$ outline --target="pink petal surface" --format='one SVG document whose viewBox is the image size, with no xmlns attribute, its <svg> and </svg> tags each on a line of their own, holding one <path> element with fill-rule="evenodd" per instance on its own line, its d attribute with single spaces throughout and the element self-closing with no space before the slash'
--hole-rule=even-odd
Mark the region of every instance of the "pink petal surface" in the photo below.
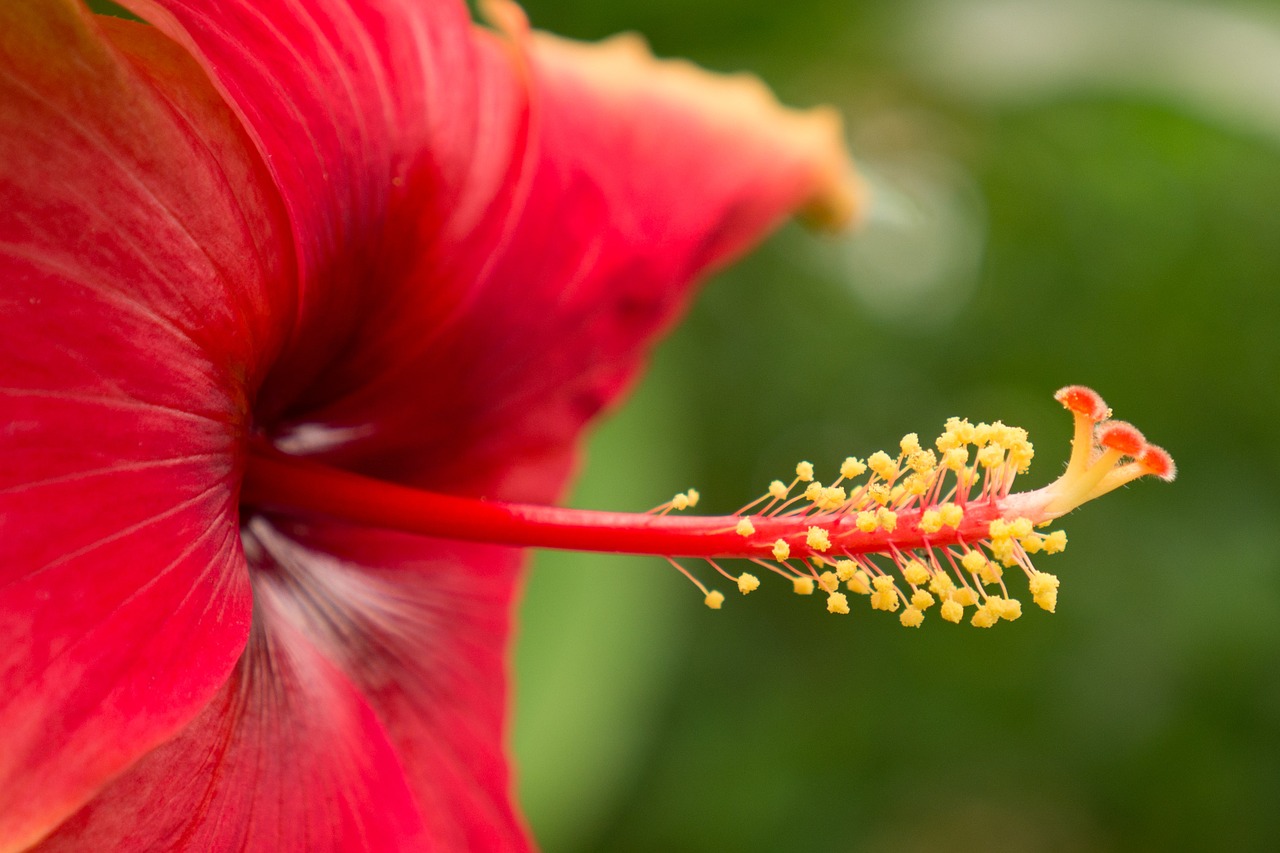
<svg viewBox="0 0 1280 853">
<path fill-rule="evenodd" d="M 33 0 L 0 5 L 0 288 L 0 732 L 0 848 L 33 840 L 82 803 L 99 785 L 184 725 L 224 683 L 248 635 L 251 600 L 235 522 L 238 481 L 236 443 L 248 416 L 245 383 L 274 345 L 267 317 L 282 314 L 288 297 L 262 286 L 283 272 L 271 245 L 284 219 L 259 188 L 263 179 L 235 122 L 183 54 L 147 41 L 145 27 L 112 25 L 124 44 L 149 52 L 144 76 L 104 41 L 96 23 L 76 3 Z"/>
</svg>

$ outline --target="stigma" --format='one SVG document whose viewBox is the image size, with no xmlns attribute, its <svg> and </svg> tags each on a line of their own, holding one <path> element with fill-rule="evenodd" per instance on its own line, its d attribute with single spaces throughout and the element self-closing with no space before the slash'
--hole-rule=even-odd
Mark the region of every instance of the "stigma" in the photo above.
<svg viewBox="0 0 1280 853">
<path fill-rule="evenodd" d="M 843 459 L 826 485 L 811 461 L 799 462 L 790 480 L 772 480 L 762 495 L 729 516 L 690 516 L 702 496 L 691 488 L 645 513 L 618 513 L 510 503 L 425 491 L 321 465 L 266 444 L 250 445 L 240 501 L 247 511 L 329 518 L 413 534 L 509 546 L 653 555 L 664 559 L 694 584 L 708 608 L 719 610 L 728 602 L 724 593 L 707 585 L 687 562 L 700 561 L 744 596 L 762 588 L 761 576 L 778 575 L 799 595 L 821 597 L 828 613 L 845 617 L 864 599 L 871 610 L 894 614 L 905 627 L 920 627 L 933 612 L 944 621 L 987 627 L 1022 616 L 1021 590 L 1041 609 L 1056 611 L 1060 579 L 1036 568 L 1031 560 L 1063 552 L 1068 541 L 1064 531 L 1047 527 L 1073 509 L 1146 475 L 1171 481 L 1177 472 L 1170 454 L 1147 441 L 1137 427 L 1111 418 L 1111 410 L 1097 393 L 1083 386 L 1067 386 L 1054 395 L 1075 420 L 1071 452 L 1062 476 L 1040 489 L 1017 493 L 1014 481 L 1029 468 L 1035 452 L 1025 429 L 952 417 L 929 447 L 914 432 L 903 436 L 896 449 Z M 745 562 L 750 571 L 729 571 L 729 560 Z"/>
</svg>

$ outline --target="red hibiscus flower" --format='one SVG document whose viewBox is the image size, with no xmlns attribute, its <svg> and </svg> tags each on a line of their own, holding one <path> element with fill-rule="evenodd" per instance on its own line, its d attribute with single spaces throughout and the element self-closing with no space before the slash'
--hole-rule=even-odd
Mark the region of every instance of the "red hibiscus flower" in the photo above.
<svg viewBox="0 0 1280 853">
<path fill-rule="evenodd" d="M 550 503 L 562 492 L 582 429 L 629 386 L 650 343 L 675 320 L 697 275 L 733 257 L 794 210 L 838 222 L 854 205 L 833 117 L 785 112 L 751 79 L 715 79 L 681 63 L 658 63 L 630 38 L 587 47 L 525 32 L 514 8 L 494 6 L 505 34 L 474 26 L 453 0 L 128 0 L 146 24 L 92 16 L 77 0 L 0 2 L 0 751 L 0 849 L 520 850 L 529 844 L 512 802 L 504 739 L 509 616 L 522 557 L 515 549 L 393 532 L 240 500 L 252 448 L 453 496 Z"/>
</svg>

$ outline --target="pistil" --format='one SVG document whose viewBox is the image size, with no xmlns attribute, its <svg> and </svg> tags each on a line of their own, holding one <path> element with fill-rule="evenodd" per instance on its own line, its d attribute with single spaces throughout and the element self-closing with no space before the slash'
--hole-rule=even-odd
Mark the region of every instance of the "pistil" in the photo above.
<svg viewBox="0 0 1280 853">
<path fill-rule="evenodd" d="M 251 510 L 309 518 L 321 517 L 411 534 L 500 545 L 651 555 L 664 558 L 696 584 L 709 608 L 721 609 L 725 595 L 705 585 L 676 559 L 700 559 L 747 594 L 761 586 L 756 574 L 727 572 L 717 561 L 741 559 L 790 579 L 796 593 L 824 592 L 829 613 L 849 614 L 848 592 L 868 597 L 873 609 L 898 612 L 903 625 L 917 628 L 935 603 L 944 621 L 960 622 L 967 607 L 975 607 L 970 623 L 983 628 L 1021 616 L 1021 604 L 1009 595 L 1003 569 L 1015 568 L 1025 575 L 1034 602 L 1049 612 L 1056 608 L 1059 580 L 1034 568 L 1029 555 L 1063 551 L 1066 534 L 1035 530 L 1083 503 L 1148 473 L 1169 481 L 1175 475 L 1172 459 L 1129 424 L 1107 420 L 1111 413 L 1096 393 L 1079 385 L 1059 390 L 1057 398 L 1076 418 L 1071 458 L 1062 477 L 1039 491 L 1012 493 L 1014 478 L 1027 469 L 1034 453 L 1025 431 L 996 422 L 975 424 L 953 417 L 935 443 L 939 454 L 922 448 L 915 433 L 903 437 L 897 457 L 881 452 L 845 460 L 833 485 L 823 487 L 811 462 L 799 462 L 790 485 L 775 479 L 763 495 L 729 516 L 683 515 L 699 501 L 695 489 L 679 494 L 646 513 L 620 513 L 501 502 L 426 491 L 371 478 L 282 453 L 264 444 L 251 448 L 240 500 Z"/>
<path fill-rule="evenodd" d="M 830 552 L 860 554 L 950 545 L 983 538 L 991 520 L 1002 516 L 1001 502 L 991 500 L 971 505 L 961 525 L 929 533 L 920 528 L 921 508 L 898 514 L 894 529 L 863 530 L 849 512 L 833 512 L 706 516 L 670 515 L 665 504 L 661 512 L 633 513 L 575 509 L 468 498 L 422 490 L 368 477 L 260 447 L 251 450 L 241 498 L 242 504 L 261 510 L 305 517 L 321 517 L 411 534 L 492 544 L 596 552 L 710 559 L 775 559 L 779 541 L 787 545 L 788 559 L 807 559 Z"/>
</svg>

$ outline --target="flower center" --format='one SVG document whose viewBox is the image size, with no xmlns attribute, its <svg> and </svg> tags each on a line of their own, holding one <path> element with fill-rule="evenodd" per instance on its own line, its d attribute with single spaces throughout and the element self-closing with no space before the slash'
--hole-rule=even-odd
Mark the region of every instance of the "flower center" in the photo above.
<svg viewBox="0 0 1280 853">
<path fill-rule="evenodd" d="M 951 418 L 935 443 L 937 451 L 924 449 L 915 433 L 903 437 L 896 456 L 880 451 L 864 459 L 847 457 L 830 486 L 817 481 L 811 463 L 800 463 L 790 484 L 774 480 L 763 495 L 730 516 L 694 516 L 679 514 L 697 505 L 699 494 L 691 489 L 645 513 L 615 513 L 479 500 L 419 490 L 328 467 L 263 446 L 251 449 L 241 502 L 272 512 L 326 517 L 419 535 L 516 546 L 655 555 L 667 559 L 702 591 L 706 605 L 719 610 L 725 596 L 705 585 L 676 558 L 701 559 L 746 595 L 761 585 L 754 573 L 728 573 L 719 561 L 744 560 L 787 579 L 800 595 L 823 590 L 830 613 L 849 613 L 848 592 L 867 596 L 874 609 L 898 612 L 903 625 L 916 627 L 937 602 L 943 620 L 961 622 L 967 607 L 976 607 L 970 623 L 984 628 L 1020 616 L 1022 605 L 1008 594 L 1004 569 L 1021 570 L 1036 604 L 1049 611 L 1055 610 L 1059 579 L 1034 569 L 1029 555 L 1062 551 L 1066 534 L 1036 530 L 1083 503 L 1148 473 L 1171 481 L 1175 473 L 1172 459 L 1128 424 L 1107 420 L 1111 412 L 1093 390 L 1073 385 L 1056 395 L 1076 419 L 1071 459 L 1062 477 L 1039 491 L 1012 493 L 1013 480 L 1030 465 L 1034 451 L 1024 429 Z"/>
</svg>

